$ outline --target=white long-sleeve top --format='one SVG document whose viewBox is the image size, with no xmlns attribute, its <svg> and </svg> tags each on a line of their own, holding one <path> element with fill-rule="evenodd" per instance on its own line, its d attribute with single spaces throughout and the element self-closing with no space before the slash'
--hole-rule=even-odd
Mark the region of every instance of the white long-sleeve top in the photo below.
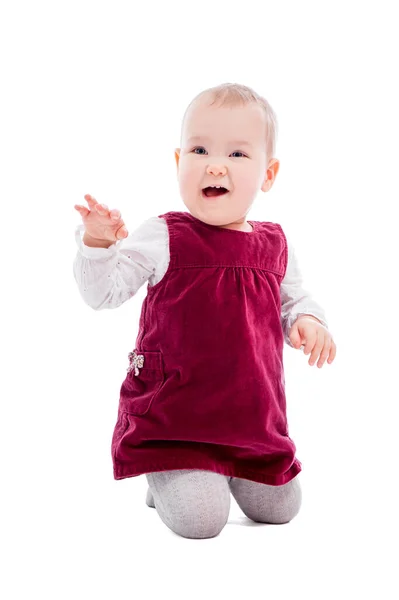
<svg viewBox="0 0 399 600">
<path fill-rule="evenodd" d="M 75 237 L 78 249 L 73 265 L 74 276 L 84 302 L 95 310 L 116 308 L 135 295 L 141 286 L 148 281 L 148 285 L 153 286 L 161 280 L 167 271 L 170 259 L 169 244 L 169 234 L 166 222 L 162 217 L 152 217 L 144 222 L 126 238 L 119 240 L 107 248 L 96 248 L 87 246 L 82 242 L 85 229 L 83 224 L 76 226 Z M 281 301 L 281 320 L 285 342 L 292 347 L 288 336 L 292 325 L 301 313 L 313 315 L 327 327 L 324 311 L 302 287 L 302 277 L 292 244 L 287 238 L 288 252 L 288 261 L 286 273 L 280 287 Z"/>
</svg>

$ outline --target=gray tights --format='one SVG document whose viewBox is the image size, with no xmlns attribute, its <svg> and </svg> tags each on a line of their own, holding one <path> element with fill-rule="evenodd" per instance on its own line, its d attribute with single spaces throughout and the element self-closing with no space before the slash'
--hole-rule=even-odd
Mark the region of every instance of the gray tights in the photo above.
<svg viewBox="0 0 399 600">
<path fill-rule="evenodd" d="M 248 518 L 256 522 L 278 524 L 287 523 L 297 515 L 301 506 L 302 494 L 298 479 L 294 478 L 285 485 L 273 486 L 238 478 L 221 475 L 210 470 L 181 470 L 163 471 L 146 474 L 149 487 L 146 501 L 147 505 L 156 509 L 162 521 L 175 533 L 186 538 L 209 538 L 217 536 L 225 526 L 229 517 L 231 492 L 240 508 Z"/>
</svg>

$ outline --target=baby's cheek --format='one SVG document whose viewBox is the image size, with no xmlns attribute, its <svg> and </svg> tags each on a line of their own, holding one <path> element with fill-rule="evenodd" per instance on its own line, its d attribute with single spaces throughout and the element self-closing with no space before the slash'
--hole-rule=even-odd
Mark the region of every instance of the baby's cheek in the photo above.
<svg viewBox="0 0 399 600">
<path fill-rule="evenodd" d="M 198 188 L 200 186 L 201 178 L 205 177 L 200 173 L 199 168 L 191 167 L 186 167 L 180 174 L 180 184 L 183 188 L 188 189 Z"/>
</svg>

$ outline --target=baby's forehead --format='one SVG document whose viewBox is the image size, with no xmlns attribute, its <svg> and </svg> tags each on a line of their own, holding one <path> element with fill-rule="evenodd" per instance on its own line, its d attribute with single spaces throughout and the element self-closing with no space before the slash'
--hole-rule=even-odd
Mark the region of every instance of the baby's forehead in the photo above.
<svg viewBox="0 0 399 600">
<path fill-rule="evenodd" d="M 222 135 L 233 140 L 252 141 L 260 136 L 260 130 L 263 129 L 262 125 L 266 126 L 266 121 L 264 113 L 259 105 L 253 102 L 244 104 L 243 103 L 227 104 L 229 105 L 212 103 L 211 99 L 207 98 L 202 98 L 189 106 L 185 114 L 181 133 L 183 139 L 193 141 L 200 141 L 201 138 L 216 139 Z"/>
</svg>

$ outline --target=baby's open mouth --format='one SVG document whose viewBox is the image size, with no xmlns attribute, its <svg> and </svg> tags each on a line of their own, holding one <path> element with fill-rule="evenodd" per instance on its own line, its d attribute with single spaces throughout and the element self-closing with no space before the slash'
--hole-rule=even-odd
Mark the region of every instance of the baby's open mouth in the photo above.
<svg viewBox="0 0 399 600">
<path fill-rule="evenodd" d="M 203 195 L 207 197 L 214 197 L 218 196 L 223 195 L 229 192 L 230 191 L 221 186 L 211 186 L 204 188 L 202 191 Z"/>
</svg>

